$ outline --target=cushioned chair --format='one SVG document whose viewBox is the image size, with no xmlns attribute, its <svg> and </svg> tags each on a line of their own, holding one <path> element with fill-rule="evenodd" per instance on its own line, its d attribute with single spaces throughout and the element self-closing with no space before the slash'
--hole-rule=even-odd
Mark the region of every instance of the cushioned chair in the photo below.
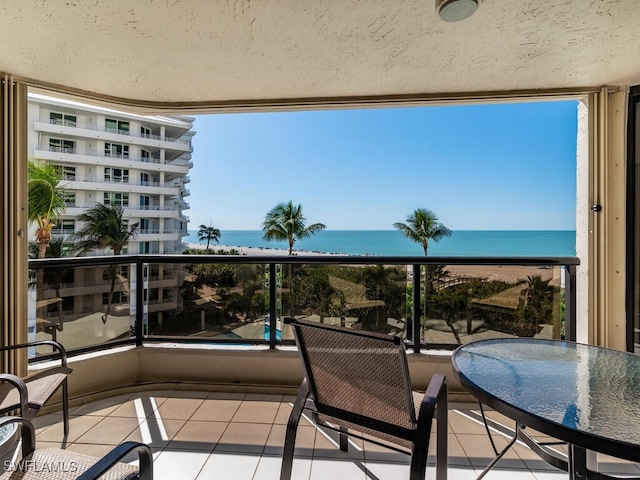
<svg viewBox="0 0 640 480">
<path fill-rule="evenodd" d="M 54 349 L 54 360 L 59 360 L 60 364 L 46 368 L 24 378 L 20 378 L 10 374 L 0 373 L 0 414 L 9 412 L 19 409 L 20 416 L 32 420 L 58 389 L 62 388 L 63 419 L 64 425 L 64 436 L 69 433 L 69 414 L 67 378 L 72 370 L 67 367 L 67 354 L 65 349 L 59 342 L 46 340 L 33 342 L 17 345 L 0 347 L 0 352 L 8 350 L 35 348 L 39 346 L 48 345 Z"/>
<path fill-rule="evenodd" d="M 0 476 L 0 480 L 70 480 L 74 479 L 87 480 L 100 478 L 104 480 L 123 480 L 128 479 L 153 480 L 153 459 L 150 447 L 144 444 L 136 442 L 126 442 L 115 447 L 101 459 L 67 450 L 52 448 L 36 449 L 35 440 L 35 429 L 29 420 L 19 417 L 8 417 L 0 417 L 0 426 L 15 422 L 20 424 L 22 443 L 22 459 L 15 464 L 3 465 L 9 467 L 5 473 Z M 120 462 L 123 457 L 134 450 L 138 453 L 139 466 L 130 465 Z"/>
<path fill-rule="evenodd" d="M 433 376 L 424 394 L 412 392 L 404 343 L 400 337 L 364 332 L 307 321 L 290 320 L 302 360 L 305 376 L 288 421 L 280 480 L 289 480 L 291 475 L 297 427 L 304 409 L 310 410 L 318 424 L 340 431 L 340 448 L 346 451 L 348 447 L 347 436 L 355 431 L 368 436 L 364 439 L 411 455 L 410 480 L 424 479 L 425 475 L 432 422 L 435 414 L 436 422 L 436 480 L 447 480 L 447 385 L 445 375 L 437 374 Z"/>
</svg>

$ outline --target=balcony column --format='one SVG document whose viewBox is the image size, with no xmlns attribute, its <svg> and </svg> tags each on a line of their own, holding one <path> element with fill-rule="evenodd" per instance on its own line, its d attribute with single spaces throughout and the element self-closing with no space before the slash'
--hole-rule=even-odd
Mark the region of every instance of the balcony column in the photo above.
<svg viewBox="0 0 640 480">
<path fill-rule="evenodd" d="M 0 79 L 0 148 L 2 154 L 2 162 L 0 166 L 0 182 L 2 194 L 0 198 L 0 228 L 2 229 L 1 242 L 0 270 L 3 274 L 0 278 L 0 345 L 10 345 L 24 343 L 27 339 L 27 268 L 27 94 L 27 86 L 14 80 L 12 76 L 4 74 Z M 26 374 L 27 366 L 26 350 L 21 350 L 0 356 L 0 371 L 22 375 Z"/>
</svg>

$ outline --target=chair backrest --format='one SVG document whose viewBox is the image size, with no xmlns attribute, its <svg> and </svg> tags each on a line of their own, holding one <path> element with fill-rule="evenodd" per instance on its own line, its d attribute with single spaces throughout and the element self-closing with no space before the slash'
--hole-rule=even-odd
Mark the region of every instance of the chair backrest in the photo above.
<svg viewBox="0 0 640 480">
<path fill-rule="evenodd" d="M 295 336 L 302 359 L 311 395 L 319 413 L 378 430 L 375 424 L 393 426 L 408 430 L 415 429 L 415 410 L 404 344 L 401 338 L 300 320 L 291 320 Z"/>
</svg>

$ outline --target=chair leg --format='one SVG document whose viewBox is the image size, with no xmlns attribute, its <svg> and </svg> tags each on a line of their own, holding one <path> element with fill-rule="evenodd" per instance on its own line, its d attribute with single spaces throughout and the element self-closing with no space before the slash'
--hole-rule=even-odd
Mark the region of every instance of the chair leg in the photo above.
<svg viewBox="0 0 640 480">
<path fill-rule="evenodd" d="M 435 374 L 429 384 L 419 411 L 416 433 L 412 454 L 410 469 L 410 480 L 424 480 L 425 478 L 432 419 L 436 418 L 436 480 L 447 480 L 448 421 L 447 398 L 448 389 L 445 375 Z"/>
<path fill-rule="evenodd" d="M 280 480 L 290 480 L 292 472 L 292 467 L 294 455 L 296 435 L 297 435 L 297 428 L 309 394 L 309 389 L 305 378 L 301 385 L 290 415 L 288 420 L 285 439 L 282 464 L 281 469 Z"/>
<path fill-rule="evenodd" d="M 340 426 L 339 429 L 339 446 L 341 451 L 347 452 L 348 450 L 348 433 L 347 435 L 348 430 L 346 427 Z"/>
<path fill-rule="evenodd" d="M 62 392 L 63 414 L 63 422 L 64 436 L 66 437 L 69 432 L 69 409 L 68 394 L 68 390 L 67 379 L 65 379 L 62 384 Z"/>
</svg>

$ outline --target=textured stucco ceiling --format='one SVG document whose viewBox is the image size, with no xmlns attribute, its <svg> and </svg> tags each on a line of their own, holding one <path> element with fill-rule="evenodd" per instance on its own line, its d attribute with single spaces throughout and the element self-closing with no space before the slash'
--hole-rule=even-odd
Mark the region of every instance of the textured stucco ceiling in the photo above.
<svg viewBox="0 0 640 480">
<path fill-rule="evenodd" d="M 127 99 L 157 102 L 220 102 L 224 101 L 429 94 L 589 87 L 640 83 L 640 0 L 482 0 L 477 13 L 461 23 L 445 23 L 436 16 L 433 0 L 42 0 L 0 0 L 0 71 L 16 76 Z"/>
</svg>

